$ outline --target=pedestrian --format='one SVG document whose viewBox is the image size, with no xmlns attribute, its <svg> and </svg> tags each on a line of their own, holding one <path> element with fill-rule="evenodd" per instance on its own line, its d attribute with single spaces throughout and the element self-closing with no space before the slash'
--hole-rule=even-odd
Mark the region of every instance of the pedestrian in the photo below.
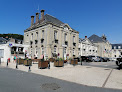
<svg viewBox="0 0 122 92">
<path fill-rule="evenodd" d="M 14 62 L 12 63 L 16 63 L 17 55 L 15 53 L 14 58 Z"/>
</svg>

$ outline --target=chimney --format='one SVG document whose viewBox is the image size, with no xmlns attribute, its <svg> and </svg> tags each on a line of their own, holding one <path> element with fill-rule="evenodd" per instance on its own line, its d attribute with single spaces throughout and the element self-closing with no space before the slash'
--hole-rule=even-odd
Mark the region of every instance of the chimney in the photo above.
<svg viewBox="0 0 122 92">
<path fill-rule="evenodd" d="M 46 10 L 41 10 L 41 19 L 43 22 L 44 18 L 44 11 Z"/>
<path fill-rule="evenodd" d="M 87 36 L 84 37 L 87 38 Z"/>
<path fill-rule="evenodd" d="M 31 16 L 31 26 L 33 26 L 34 22 L 34 16 Z"/>
<path fill-rule="evenodd" d="M 39 13 L 36 13 L 36 23 L 39 23 Z"/>
</svg>

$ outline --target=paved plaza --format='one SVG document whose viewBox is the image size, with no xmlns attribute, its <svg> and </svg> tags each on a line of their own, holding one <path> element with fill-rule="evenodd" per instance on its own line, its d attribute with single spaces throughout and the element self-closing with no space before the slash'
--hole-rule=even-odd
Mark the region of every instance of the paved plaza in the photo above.
<svg viewBox="0 0 122 92">
<path fill-rule="evenodd" d="M 29 73 L 32 73 L 45 76 L 66 81 L 68 82 L 75 83 L 83 85 L 98 87 L 103 88 L 107 88 L 118 89 L 122 90 L 122 70 L 118 70 L 116 64 L 115 66 L 115 62 L 93 62 L 91 63 L 86 64 L 84 62 L 82 66 L 80 64 L 75 66 L 69 64 L 65 64 L 65 66 L 63 67 L 54 67 L 52 62 L 51 65 L 50 69 L 38 69 L 38 64 L 36 64 L 36 63 L 31 66 L 31 72 Z M 10 68 L 23 71 L 26 72 L 28 72 L 29 67 L 28 66 L 18 65 L 18 69 L 16 69 L 16 64 L 14 63 L 9 63 L 8 68 L 7 66 L 8 70 Z M 6 63 L 2 63 L 0 66 L 5 67 L 6 67 Z M 100 66 L 101 64 L 101 68 Z"/>
</svg>

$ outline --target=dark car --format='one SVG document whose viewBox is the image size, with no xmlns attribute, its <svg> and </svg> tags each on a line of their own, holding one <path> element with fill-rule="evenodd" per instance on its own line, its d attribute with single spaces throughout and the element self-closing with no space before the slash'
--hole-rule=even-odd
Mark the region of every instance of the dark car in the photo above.
<svg viewBox="0 0 122 92">
<path fill-rule="evenodd" d="M 104 61 L 103 62 L 111 61 L 108 59 L 110 58 L 105 57 L 103 57 Z"/>
<path fill-rule="evenodd" d="M 81 56 L 81 61 L 88 62 L 90 62 L 91 61 L 89 57 L 90 56 Z"/>
</svg>

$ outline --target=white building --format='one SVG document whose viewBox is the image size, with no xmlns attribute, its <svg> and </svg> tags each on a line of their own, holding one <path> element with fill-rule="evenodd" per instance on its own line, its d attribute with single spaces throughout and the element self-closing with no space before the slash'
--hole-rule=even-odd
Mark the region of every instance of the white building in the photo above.
<svg viewBox="0 0 122 92">
<path fill-rule="evenodd" d="M 25 52 L 28 52 L 28 49 L 29 45 L 18 44 L 10 42 L 9 42 L 5 44 L 0 44 L 0 54 L 1 62 L 7 62 L 7 60 L 9 57 L 11 62 L 12 61 L 13 63 L 14 54 L 18 55 L 16 56 L 20 58 L 25 58 Z"/>
<path fill-rule="evenodd" d="M 93 44 L 87 37 L 86 35 L 85 38 L 86 39 L 80 39 L 79 42 L 79 56 L 87 56 L 92 55 L 93 56 L 97 56 L 97 45 Z"/>
<path fill-rule="evenodd" d="M 112 58 L 115 58 L 122 57 L 122 44 L 112 44 Z"/>
</svg>

